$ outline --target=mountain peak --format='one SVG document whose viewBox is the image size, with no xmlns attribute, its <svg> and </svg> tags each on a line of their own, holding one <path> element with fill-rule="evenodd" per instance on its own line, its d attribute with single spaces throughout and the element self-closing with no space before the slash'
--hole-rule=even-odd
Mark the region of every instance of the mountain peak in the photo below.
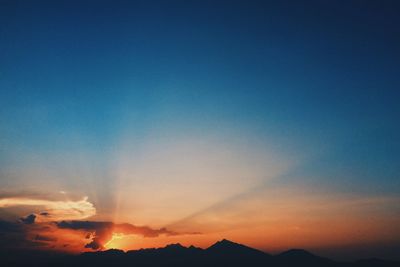
<svg viewBox="0 0 400 267">
<path fill-rule="evenodd" d="M 216 242 L 216 244 L 219 243 L 219 244 L 230 245 L 241 245 L 239 244 L 234 242 L 227 239 L 223 239 L 221 240 Z"/>
<path fill-rule="evenodd" d="M 225 239 L 221 239 L 223 240 L 217 242 L 208 248 L 206 250 L 213 253 L 224 254 L 230 254 L 238 256 L 241 255 L 256 255 L 254 254 L 265 256 L 268 254 L 253 248 Z"/>
<path fill-rule="evenodd" d="M 193 246 L 194 245 L 191 245 L 187 248 L 190 250 L 203 250 L 201 248 Z"/>
<path fill-rule="evenodd" d="M 297 262 L 301 262 L 309 264 L 322 264 L 320 265 L 331 263 L 332 261 L 326 258 L 320 257 L 313 254 L 303 249 L 290 249 L 290 250 L 283 252 L 282 253 L 277 255 L 277 257 L 285 262 L 290 263 Z"/>
<path fill-rule="evenodd" d="M 243 246 L 243 245 L 236 243 L 226 239 L 221 239 L 223 240 L 218 241 L 209 247 L 208 249 L 220 248 L 233 247 L 238 247 Z"/>
<path fill-rule="evenodd" d="M 187 248 L 183 246 L 179 243 L 175 243 L 173 244 L 169 244 L 164 247 L 167 249 L 185 249 Z"/>
</svg>

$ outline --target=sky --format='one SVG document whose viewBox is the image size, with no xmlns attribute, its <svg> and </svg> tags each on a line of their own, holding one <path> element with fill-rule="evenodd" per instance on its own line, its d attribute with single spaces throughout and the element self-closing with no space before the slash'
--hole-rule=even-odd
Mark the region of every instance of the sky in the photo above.
<svg viewBox="0 0 400 267">
<path fill-rule="evenodd" d="M 51 1 L 0 0 L 0 220 L 1 248 L 43 249 L 73 252 L 114 248 L 128 250 L 177 243 L 206 247 L 218 240 L 225 238 L 272 253 L 291 248 L 304 248 L 319 254 L 340 259 L 351 259 L 370 256 L 399 259 L 400 239 L 400 107 L 399 103 L 400 5 L 394 1 Z"/>
</svg>

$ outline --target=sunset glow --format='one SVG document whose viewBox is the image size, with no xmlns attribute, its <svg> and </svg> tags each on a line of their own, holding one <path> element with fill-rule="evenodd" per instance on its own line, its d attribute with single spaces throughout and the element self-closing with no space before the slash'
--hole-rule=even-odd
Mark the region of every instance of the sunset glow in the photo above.
<svg viewBox="0 0 400 267">
<path fill-rule="evenodd" d="M 122 249 L 120 242 L 121 242 L 121 239 L 124 239 L 125 235 L 121 233 L 114 233 L 113 232 L 112 237 L 108 242 L 104 244 L 105 249 Z"/>
</svg>

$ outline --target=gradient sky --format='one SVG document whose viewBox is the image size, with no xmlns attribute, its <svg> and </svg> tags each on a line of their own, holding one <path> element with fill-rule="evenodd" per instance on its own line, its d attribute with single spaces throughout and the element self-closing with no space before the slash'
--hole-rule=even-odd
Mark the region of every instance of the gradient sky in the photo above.
<svg viewBox="0 0 400 267">
<path fill-rule="evenodd" d="M 205 247 L 224 237 L 271 252 L 297 247 L 340 258 L 371 256 L 397 258 L 400 247 L 400 78 L 400 15 L 400 5 L 395 1 L 51 1 L 28 1 L 0 0 L 0 219 L 8 224 L 33 213 L 36 217 L 33 234 L 44 233 L 40 224 L 64 220 L 110 221 L 115 229 L 114 239 L 104 238 L 102 245 L 125 249 L 159 246 L 174 242 Z M 93 225 L 88 228 L 52 224 L 52 234 L 62 231 L 88 231 L 94 241 Z M 124 223 L 147 228 L 125 230 Z M 47 243 L 63 238 L 38 238 Z M 28 217 L 19 223 L 30 222 Z"/>
</svg>

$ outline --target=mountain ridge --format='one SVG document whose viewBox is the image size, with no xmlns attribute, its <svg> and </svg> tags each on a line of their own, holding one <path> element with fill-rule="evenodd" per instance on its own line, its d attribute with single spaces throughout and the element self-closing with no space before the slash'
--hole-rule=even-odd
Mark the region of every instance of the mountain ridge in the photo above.
<svg viewBox="0 0 400 267">
<path fill-rule="evenodd" d="M 186 247 L 179 243 L 169 244 L 163 247 L 153 248 L 147 248 L 135 250 L 130 250 L 126 252 L 120 251 L 134 258 L 142 256 L 152 257 L 153 256 L 161 258 L 170 257 L 176 257 L 182 260 L 192 260 L 192 257 L 196 257 L 197 263 L 201 262 L 208 266 L 225 264 L 229 263 L 232 266 L 239 266 L 244 263 L 247 266 L 258 266 L 262 265 L 283 267 L 284 266 L 306 266 L 349 267 L 353 266 L 362 267 L 389 267 L 400 266 L 400 262 L 374 258 L 372 259 L 361 259 L 351 262 L 342 262 L 319 256 L 306 250 L 297 248 L 287 250 L 277 254 L 273 255 L 263 251 L 238 243 L 225 239 L 218 241 L 206 248 L 201 248 L 191 245 Z M 84 255 L 88 253 L 107 256 L 111 254 L 106 251 L 86 252 L 80 255 Z M 167 259 L 170 261 L 177 263 L 172 259 Z M 196 266 L 191 263 L 190 266 Z"/>
<path fill-rule="evenodd" d="M 312 267 L 394 267 L 400 266 L 400 262 L 377 259 L 362 259 L 351 262 L 342 262 L 336 261 L 316 255 L 303 249 L 291 249 L 275 255 L 271 255 L 267 253 L 248 246 L 225 239 L 223 239 L 204 249 L 196 247 L 192 245 L 187 247 L 179 243 L 169 244 L 163 247 L 155 248 L 146 248 L 142 249 L 125 251 L 117 249 L 89 252 L 85 252 L 78 255 L 64 255 L 48 257 L 22 257 L 20 253 L 16 253 L 14 259 L 12 253 L 0 252 L 0 258 L 6 263 L 2 266 L 30 266 L 33 258 L 38 266 L 72 266 L 81 267 L 94 266 L 98 267 L 103 266 L 145 266 L 149 267 L 156 266 L 174 266 L 178 267 L 189 266 L 199 267 L 202 266 L 220 266 L 237 267 L 241 266 L 254 267 L 258 266 L 279 267 L 299 267 L 303 266 Z"/>
</svg>

